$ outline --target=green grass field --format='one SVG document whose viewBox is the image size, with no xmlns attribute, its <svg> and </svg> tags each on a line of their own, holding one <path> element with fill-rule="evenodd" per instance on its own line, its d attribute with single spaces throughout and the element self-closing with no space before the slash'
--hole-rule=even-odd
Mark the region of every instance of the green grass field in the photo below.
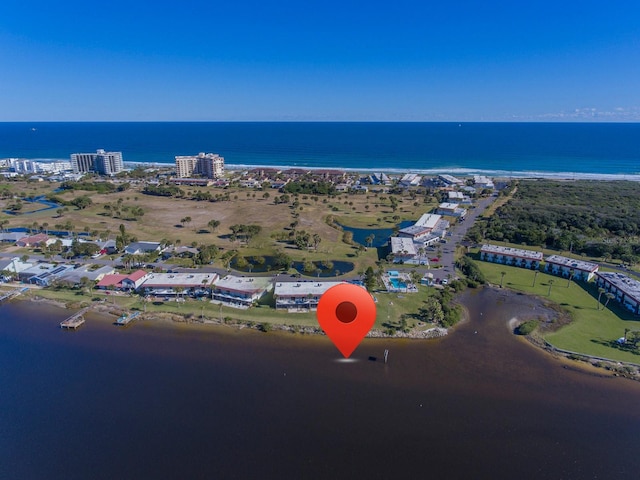
<svg viewBox="0 0 640 480">
<path fill-rule="evenodd" d="M 147 302 L 146 311 L 150 313 L 156 312 L 174 314 L 189 317 L 198 318 L 202 315 L 207 319 L 224 319 L 228 317 L 235 321 L 244 322 L 266 323 L 318 327 L 315 312 L 291 313 L 281 310 L 275 310 L 272 306 L 262 305 L 246 310 L 242 310 L 210 303 L 208 300 L 187 299 L 183 302 L 168 301 L 164 302 Z M 399 327 L 402 314 L 416 313 L 424 301 L 434 290 L 420 285 L 417 293 L 396 294 L 398 293 L 374 292 L 377 314 L 374 329 L 385 329 L 391 326 Z M 144 310 L 145 306 L 139 295 L 108 295 L 102 292 L 93 291 L 89 293 L 78 290 L 60 289 L 36 289 L 25 295 L 24 298 L 40 297 L 65 303 L 71 308 L 79 308 L 83 305 L 89 305 L 96 299 L 105 300 L 107 304 L 114 304 L 114 311 L 119 308 L 127 310 Z M 408 318 L 407 323 L 409 328 L 416 325 L 416 321 Z"/>
<path fill-rule="evenodd" d="M 543 297 L 559 305 L 571 314 L 574 321 L 555 332 L 545 334 L 543 338 L 557 348 L 619 361 L 640 363 L 640 349 L 628 349 L 615 343 L 615 340 L 623 336 L 626 328 L 633 330 L 640 330 L 640 318 L 623 309 L 614 300 L 610 301 L 606 309 L 601 305 L 599 311 L 597 302 L 598 292 L 597 287 L 592 283 L 587 284 L 573 282 L 569 283 L 567 279 L 539 272 L 533 287 L 535 272 L 527 269 L 477 261 L 490 284 L 500 285 L 502 276 L 501 272 L 505 272 L 503 283 L 504 287 Z M 603 296 L 601 300 L 604 304 L 606 300 Z"/>
</svg>

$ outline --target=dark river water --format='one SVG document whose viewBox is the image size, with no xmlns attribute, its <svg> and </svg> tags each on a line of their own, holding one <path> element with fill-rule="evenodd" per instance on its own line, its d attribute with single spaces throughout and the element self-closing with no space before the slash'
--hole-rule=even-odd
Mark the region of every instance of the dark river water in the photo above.
<svg viewBox="0 0 640 480">
<path fill-rule="evenodd" d="M 425 478 L 442 479 L 637 479 L 640 471 L 640 383 L 578 371 L 533 348 L 511 334 L 506 322 L 522 307 L 490 290 L 465 294 L 472 318 L 447 338 L 435 341 L 383 340 L 366 339 L 346 364 L 326 337 L 311 337 L 142 322 L 121 330 L 102 317 L 92 317 L 77 331 L 60 331 L 58 323 L 68 312 L 29 303 L 11 303 L 0 306 L 0 479 L 278 478 L 348 479 Z M 367 361 L 370 354 L 381 358 L 384 348 L 390 349 L 389 363 Z"/>
</svg>

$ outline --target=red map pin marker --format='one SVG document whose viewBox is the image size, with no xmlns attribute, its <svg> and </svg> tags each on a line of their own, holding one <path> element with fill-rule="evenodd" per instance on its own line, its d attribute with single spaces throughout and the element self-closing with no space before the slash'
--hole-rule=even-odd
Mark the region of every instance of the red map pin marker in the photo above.
<svg viewBox="0 0 640 480">
<path fill-rule="evenodd" d="M 359 286 L 345 283 L 331 287 L 321 296 L 317 309 L 317 319 L 321 327 L 345 358 L 348 358 L 370 330 L 375 322 L 376 316 L 376 307 L 372 297 L 365 289 Z"/>
</svg>

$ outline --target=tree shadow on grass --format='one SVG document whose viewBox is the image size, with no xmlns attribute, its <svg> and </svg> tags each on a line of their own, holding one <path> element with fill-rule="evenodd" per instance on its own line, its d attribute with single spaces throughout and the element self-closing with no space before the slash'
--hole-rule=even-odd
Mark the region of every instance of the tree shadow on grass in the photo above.
<svg viewBox="0 0 640 480">
<path fill-rule="evenodd" d="M 623 352 L 627 352 L 636 355 L 640 355 L 640 349 L 637 347 L 638 346 L 628 342 L 626 343 L 619 343 L 615 340 L 610 341 L 594 339 L 591 339 L 591 342 L 600 345 L 615 349 Z"/>
</svg>

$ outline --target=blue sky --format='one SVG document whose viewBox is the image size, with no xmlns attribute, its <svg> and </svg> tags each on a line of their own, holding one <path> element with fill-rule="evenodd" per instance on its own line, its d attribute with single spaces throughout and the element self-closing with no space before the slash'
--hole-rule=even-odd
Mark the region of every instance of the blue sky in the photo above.
<svg viewBox="0 0 640 480">
<path fill-rule="evenodd" d="M 3 0 L 0 4 L 0 121 L 224 121 L 269 120 L 304 121 L 640 121 L 640 1 L 588 1 L 486 2 L 459 0 L 455 2 L 316 0 L 301 1 L 211 0 L 147 1 Z"/>
</svg>

